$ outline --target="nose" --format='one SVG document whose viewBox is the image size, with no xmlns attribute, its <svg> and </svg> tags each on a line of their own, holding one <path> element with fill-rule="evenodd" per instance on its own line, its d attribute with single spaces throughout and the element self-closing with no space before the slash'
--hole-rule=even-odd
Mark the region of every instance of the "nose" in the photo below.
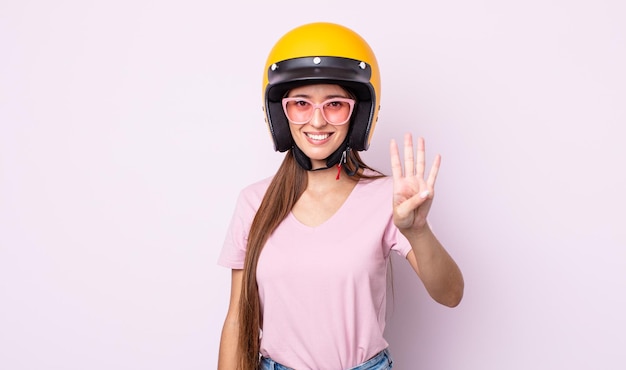
<svg viewBox="0 0 626 370">
<path fill-rule="evenodd" d="M 310 125 L 317 128 L 327 125 L 327 123 L 322 113 L 321 107 L 319 107 L 314 109 L 312 118 L 309 122 Z"/>
</svg>

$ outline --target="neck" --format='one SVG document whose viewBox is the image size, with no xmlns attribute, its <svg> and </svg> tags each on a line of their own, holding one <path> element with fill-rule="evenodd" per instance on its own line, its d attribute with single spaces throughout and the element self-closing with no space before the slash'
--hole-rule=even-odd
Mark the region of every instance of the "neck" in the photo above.
<svg viewBox="0 0 626 370">
<path fill-rule="evenodd" d="M 336 165 L 331 168 L 307 171 L 308 183 L 307 189 L 331 189 L 351 183 L 355 183 L 357 180 L 347 175 L 343 169 L 341 169 L 339 179 L 337 179 L 338 169 Z"/>
</svg>

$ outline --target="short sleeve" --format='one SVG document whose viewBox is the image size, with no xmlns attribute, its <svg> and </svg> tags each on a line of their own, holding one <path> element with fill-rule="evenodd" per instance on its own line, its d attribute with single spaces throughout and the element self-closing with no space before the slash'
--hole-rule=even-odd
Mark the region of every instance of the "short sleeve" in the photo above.
<svg viewBox="0 0 626 370">
<path fill-rule="evenodd" d="M 268 181 L 266 180 L 261 182 L 251 185 L 241 191 L 238 197 L 233 215 L 230 222 L 218 260 L 218 265 L 234 269 L 243 269 L 245 259 L 249 230 L 258 209 L 267 187 Z"/>
<path fill-rule="evenodd" d="M 403 257 L 406 257 L 412 248 L 408 240 L 397 228 L 393 222 L 392 216 L 390 217 L 384 234 L 385 243 L 389 248 Z"/>
</svg>

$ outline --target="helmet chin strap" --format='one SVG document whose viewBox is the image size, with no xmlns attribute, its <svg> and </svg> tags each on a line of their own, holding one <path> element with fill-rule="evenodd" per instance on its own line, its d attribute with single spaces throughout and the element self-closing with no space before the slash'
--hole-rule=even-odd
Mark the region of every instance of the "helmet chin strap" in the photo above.
<svg viewBox="0 0 626 370">
<path fill-rule="evenodd" d="M 310 158 L 297 146 L 295 144 L 292 148 L 297 163 L 304 169 L 308 171 L 315 171 L 329 169 L 336 165 L 338 170 L 337 177 L 338 181 L 341 169 L 349 157 L 356 168 L 352 171 L 345 170 L 349 176 L 353 176 L 358 170 L 358 164 L 353 158 L 350 146 L 348 144 L 348 137 L 346 140 L 341 144 L 339 148 L 328 157 L 326 159 L 326 167 L 324 167 L 313 169 Z"/>
</svg>

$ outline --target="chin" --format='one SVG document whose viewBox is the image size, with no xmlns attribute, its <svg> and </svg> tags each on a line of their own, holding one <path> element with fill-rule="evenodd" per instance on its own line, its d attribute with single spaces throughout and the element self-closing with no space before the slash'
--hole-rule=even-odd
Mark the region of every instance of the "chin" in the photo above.
<svg viewBox="0 0 626 370">
<path fill-rule="evenodd" d="M 322 153 L 318 152 L 314 152 L 303 150 L 304 154 L 308 156 L 312 162 L 321 162 L 325 164 L 327 158 L 334 152 L 326 152 Z"/>
</svg>

